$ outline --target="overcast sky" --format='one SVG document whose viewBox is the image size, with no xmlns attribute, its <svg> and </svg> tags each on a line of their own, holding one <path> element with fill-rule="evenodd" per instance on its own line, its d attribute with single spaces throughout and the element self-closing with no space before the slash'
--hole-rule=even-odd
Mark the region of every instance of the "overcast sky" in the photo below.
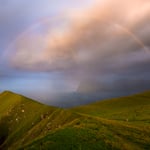
<svg viewBox="0 0 150 150">
<path fill-rule="evenodd" d="M 105 98 L 109 98 L 118 96 L 122 96 L 150 89 L 150 19 L 150 2 L 146 0 L 82 0 L 84 1 L 76 0 L 31 0 L 14 0 L 10 1 L 6 0 L 0 0 L 0 92 L 7 90 L 19 93 L 45 103 L 52 105 L 63 106 L 67 106 L 83 104 Z"/>
</svg>

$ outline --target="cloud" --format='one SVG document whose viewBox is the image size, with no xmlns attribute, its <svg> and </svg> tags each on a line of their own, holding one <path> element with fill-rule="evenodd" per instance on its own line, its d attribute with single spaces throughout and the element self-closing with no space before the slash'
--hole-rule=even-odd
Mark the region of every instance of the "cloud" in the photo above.
<svg viewBox="0 0 150 150">
<path fill-rule="evenodd" d="M 85 9 L 78 12 L 70 12 L 70 15 L 62 16 L 58 17 L 58 19 L 54 19 L 52 24 L 50 20 L 48 21 L 36 24 L 17 39 L 12 48 L 14 51 L 10 57 L 10 61 L 13 66 L 21 69 L 40 70 L 44 71 L 59 70 L 68 69 L 77 66 L 81 66 L 87 64 L 91 64 L 97 60 L 101 59 L 100 63 L 104 61 L 103 58 L 108 57 L 112 57 L 113 53 L 120 53 L 116 55 L 121 55 L 135 51 L 143 50 L 144 51 L 149 51 L 149 47 L 146 47 L 145 42 L 147 38 L 147 34 L 143 30 L 148 23 L 147 18 L 146 19 L 147 14 L 150 10 L 150 2 L 141 0 L 129 2 L 129 1 L 124 2 L 116 0 L 115 2 L 110 0 L 100 4 L 97 2 L 90 8 Z M 143 23 L 140 27 L 141 21 Z M 146 18 L 143 22 L 143 18 Z"/>
<path fill-rule="evenodd" d="M 27 70 L 41 72 L 59 72 L 63 74 L 61 78 L 70 77 L 79 84 L 76 92 L 90 94 L 101 92 L 102 93 L 108 92 L 113 93 L 129 93 L 129 91 L 136 91 L 150 88 L 149 84 L 149 74 L 148 67 L 150 64 L 150 40 L 149 36 L 150 30 L 149 26 L 150 2 L 146 0 L 125 0 L 127 1 L 119 0 L 109 0 L 100 2 L 95 0 L 92 6 L 76 11 L 74 10 L 53 19 L 47 19 L 41 22 L 35 24 L 18 37 L 9 50 L 11 50 L 8 60 L 11 66 L 20 70 Z"/>
</svg>

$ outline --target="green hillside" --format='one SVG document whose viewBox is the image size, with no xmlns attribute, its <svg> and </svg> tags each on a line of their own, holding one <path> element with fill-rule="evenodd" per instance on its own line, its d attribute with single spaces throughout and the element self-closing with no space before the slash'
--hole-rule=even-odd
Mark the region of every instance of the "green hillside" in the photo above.
<svg viewBox="0 0 150 150">
<path fill-rule="evenodd" d="M 35 150 L 45 149 L 54 150 L 52 149 L 59 150 L 109 150 L 111 149 L 116 150 L 120 149 L 121 150 L 148 150 L 150 146 L 150 128 L 142 128 L 134 126 L 121 123 L 117 121 L 113 121 L 104 119 L 97 117 L 83 115 L 79 118 L 70 123 L 63 127 L 58 129 L 53 132 L 51 132 L 40 138 L 33 141 L 29 144 L 20 148 L 21 150 L 25 149 L 26 150 L 30 149 Z"/>
<path fill-rule="evenodd" d="M 148 91 L 143 93 L 142 93 L 124 97 L 110 99 L 96 102 L 88 105 L 73 108 L 70 110 L 75 111 L 81 113 L 87 114 L 91 115 L 105 118 L 113 120 L 124 121 L 132 123 L 143 124 L 143 123 L 146 124 L 150 125 L 150 91 Z"/>
<path fill-rule="evenodd" d="M 41 115 L 55 111 L 56 108 L 47 106 L 34 101 L 30 99 L 20 95 L 12 93 L 13 92 L 5 91 L 7 92 L 3 92 L 0 96 L 0 140 L 1 146 L 4 150 L 5 146 L 6 148 L 19 139 L 29 130 L 36 124 L 41 121 Z"/>
<path fill-rule="evenodd" d="M 126 97 L 109 100 L 100 101 L 95 103 L 70 109 L 64 109 L 48 106 L 42 104 L 20 95 L 10 92 L 6 91 L 0 95 L 0 149 L 5 150 L 5 149 L 14 150 L 20 149 L 21 150 L 90 150 L 148 150 L 150 146 L 150 92 L 146 92 L 144 93 Z"/>
</svg>

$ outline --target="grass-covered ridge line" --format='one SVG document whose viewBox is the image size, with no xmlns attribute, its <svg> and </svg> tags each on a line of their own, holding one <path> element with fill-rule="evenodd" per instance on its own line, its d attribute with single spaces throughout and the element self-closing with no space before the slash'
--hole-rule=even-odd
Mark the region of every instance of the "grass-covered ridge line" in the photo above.
<svg viewBox="0 0 150 150">
<path fill-rule="evenodd" d="M 43 149 L 54 150 L 71 150 L 69 149 L 78 150 L 107 150 L 114 149 L 137 150 L 147 150 L 150 146 L 150 92 L 147 92 L 130 96 L 108 100 L 100 101 L 88 105 L 77 107 L 70 109 L 64 109 L 48 106 L 35 101 L 20 95 L 7 91 L 0 95 L 0 149 L 5 150 L 6 149 L 12 150 L 23 149 L 28 150 L 32 149 L 39 150 Z"/>
<path fill-rule="evenodd" d="M 9 145 L 10 145 L 15 142 L 23 136 L 29 130 L 36 124 L 41 121 L 41 115 L 45 115 L 44 114 L 53 112 L 56 108 L 54 107 L 47 106 L 32 100 L 23 96 L 7 91 L 0 95 L 0 125 L 2 128 L 4 122 L 5 124 L 5 130 L 7 130 L 8 137 L 7 135 L 6 137 L 4 136 L 1 140 L 0 138 L 2 145 L 0 146 L 4 148 L 3 149 Z M 6 140 L 3 142 L 4 138 Z"/>
<path fill-rule="evenodd" d="M 124 97 L 116 98 L 100 101 L 98 101 L 94 103 L 82 106 L 77 107 L 70 109 L 73 111 L 91 115 L 96 116 L 97 116 L 113 120 L 125 121 L 135 123 L 150 123 L 150 91 L 148 91 L 143 93 L 142 93 Z"/>
</svg>

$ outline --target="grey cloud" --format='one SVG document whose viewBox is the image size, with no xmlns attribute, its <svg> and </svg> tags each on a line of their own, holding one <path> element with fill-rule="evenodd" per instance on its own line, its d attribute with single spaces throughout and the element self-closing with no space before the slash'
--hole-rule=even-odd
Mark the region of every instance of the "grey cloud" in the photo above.
<svg viewBox="0 0 150 150">
<path fill-rule="evenodd" d="M 124 4 L 128 5 L 125 8 L 130 10 L 121 9 L 117 9 L 118 5 L 120 6 L 120 3 L 108 3 L 102 10 L 102 14 L 100 11 L 94 12 L 89 9 L 89 17 L 85 14 L 80 19 L 72 18 L 68 18 L 70 23 L 69 24 L 69 33 L 66 32 L 61 35 L 56 32 L 54 37 L 50 35 L 46 35 L 40 38 L 45 39 L 41 42 L 41 46 L 46 39 L 47 40 L 51 41 L 52 38 L 53 45 L 49 44 L 45 46 L 44 50 L 41 50 L 41 58 L 37 54 L 36 46 L 32 47 L 26 45 L 30 45 L 30 41 L 26 40 L 27 37 L 33 42 L 37 42 L 41 39 L 30 39 L 30 35 L 29 38 L 28 35 L 18 41 L 20 43 L 15 43 L 19 45 L 18 49 L 13 56 L 13 62 L 15 67 L 33 70 L 39 69 L 46 70 L 62 70 L 67 68 L 69 69 L 75 66 L 86 66 L 85 64 L 91 65 L 92 63 L 97 61 L 100 63 L 105 62 L 108 57 L 112 60 L 112 57 L 117 58 L 124 54 L 129 53 L 132 51 L 138 51 L 145 48 L 144 41 L 143 37 L 138 37 L 136 29 L 136 25 L 128 19 L 128 16 L 133 10 L 140 14 L 138 9 L 130 7 L 128 9 L 129 3 L 127 2 Z M 112 5 L 115 10 L 114 12 L 110 9 Z M 138 23 L 143 19 L 139 18 Z M 136 2 L 131 2 L 132 6 Z M 145 2 L 141 2 L 145 7 Z M 145 24 L 141 27 L 141 28 L 145 28 Z M 19 51 L 24 52 L 21 55 Z M 115 56 L 112 55 L 116 52 Z M 86 13 L 84 10 L 83 13 Z M 24 49 L 24 51 L 21 50 Z"/>
<path fill-rule="evenodd" d="M 59 24 L 55 28 L 49 27 L 49 21 L 45 24 L 41 23 L 38 28 L 34 28 L 20 38 L 14 43 L 13 52 L 8 58 L 12 66 L 10 66 L 21 70 L 25 70 L 41 72 L 59 72 L 62 76 L 62 78 L 71 78 L 77 83 L 78 87 L 75 92 L 77 95 L 72 94 L 67 97 L 81 97 L 80 101 L 86 99 L 95 99 L 93 100 L 111 97 L 119 95 L 124 95 L 149 89 L 150 87 L 149 69 L 150 61 L 150 47 L 149 35 L 150 31 L 149 24 L 148 13 L 150 13 L 150 2 L 148 1 L 137 0 L 129 1 L 130 0 L 123 1 L 115 0 L 117 1 L 107 0 L 109 1 L 101 5 L 99 4 L 94 5 L 91 9 L 80 10 L 76 15 L 71 14 L 70 16 L 60 16 L 61 19 L 56 19 L 54 25 Z M 36 34 L 41 27 L 48 28 L 48 33 Z M 65 100 L 67 94 L 63 94 Z"/>
</svg>

